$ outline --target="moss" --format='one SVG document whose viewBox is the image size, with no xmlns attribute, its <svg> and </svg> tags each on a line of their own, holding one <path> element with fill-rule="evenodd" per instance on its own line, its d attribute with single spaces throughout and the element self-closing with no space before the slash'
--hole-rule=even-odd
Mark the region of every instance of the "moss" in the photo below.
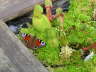
<svg viewBox="0 0 96 72">
<path fill-rule="evenodd" d="M 91 42 L 87 40 L 89 39 L 92 38 L 92 42 L 95 42 L 96 40 L 96 31 L 95 26 L 96 28 L 95 22 L 93 22 L 91 21 L 92 9 L 90 6 L 89 0 L 71 0 L 71 5 L 68 13 L 64 13 L 64 24 L 63 22 L 64 32 L 65 34 L 58 32 L 56 29 L 59 25 L 58 26 L 59 22 L 53 21 L 57 24 L 52 27 L 51 24 L 45 15 L 42 14 L 42 7 L 38 6 L 37 5 L 36 10 L 34 7 L 34 14 L 32 20 L 33 18 L 33 24 L 31 28 L 25 29 L 21 29 L 21 32 L 23 32 L 34 35 L 43 40 L 46 42 L 46 47 L 40 48 L 34 51 L 34 53 L 42 63 L 48 65 L 50 67 L 50 72 L 94 72 L 96 71 L 95 67 L 96 68 L 95 58 L 87 62 L 84 62 L 81 58 L 81 54 L 80 50 L 73 52 L 70 58 L 70 60 L 66 61 L 62 60 L 59 55 L 60 53 L 60 49 L 59 45 L 64 46 L 67 44 L 71 44 L 70 45 L 75 43 L 76 45 L 80 44 L 82 46 L 89 46 L 87 45 Z M 64 66 L 62 67 L 55 68 L 51 68 L 50 66 L 54 64 L 64 64 Z M 49 2 L 47 3 L 46 1 L 46 5 L 51 5 L 51 4 L 50 0 L 48 0 Z M 61 11 L 59 12 L 58 10 L 58 13 L 61 13 Z"/>
</svg>

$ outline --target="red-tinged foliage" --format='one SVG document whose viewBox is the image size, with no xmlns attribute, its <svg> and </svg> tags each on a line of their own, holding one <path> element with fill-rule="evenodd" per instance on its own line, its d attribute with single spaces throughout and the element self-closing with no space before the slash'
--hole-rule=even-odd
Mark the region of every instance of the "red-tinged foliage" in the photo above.
<svg viewBox="0 0 96 72">
<path fill-rule="evenodd" d="M 51 8 L 53 7 L 49 6 L 45 6 L 46 10 L 46 14 L 49 20 L 52 21 L 53 17 L 52 16 Z"/>
<path fill-rule="evenodd" d="M 84 52 L 85 50 L 96 49 L 96 43 L 91 44 L 90 46 L 83 48 Z"/>
</svg>

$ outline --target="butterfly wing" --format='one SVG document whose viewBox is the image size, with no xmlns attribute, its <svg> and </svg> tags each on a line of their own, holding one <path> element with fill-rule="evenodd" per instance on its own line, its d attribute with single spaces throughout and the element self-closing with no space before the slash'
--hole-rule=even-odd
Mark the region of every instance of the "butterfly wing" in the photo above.
<svg viewBox="0 0 96 72">
<path fill-rule="evenodd" d="M 34 37 L 30 35 L 27 35 L 22 38 L 25 45 L 29 48 L 34 48 L 35 47 L 35 43 L 34 42 L 35 38 Z"/>
<path fill-rule="evenodd" d="M 41 47 L 45 46 L 47 44 L 41 40 L 37 39 L 36 42 L 36 47 L 40 48 Z"/>
<path fill-rule="evenodd" d="M 41 43 L 39 39 L 37 39 L 36 42 L 36 47 L 40 47 L 41 45 Z"/>
</svg>

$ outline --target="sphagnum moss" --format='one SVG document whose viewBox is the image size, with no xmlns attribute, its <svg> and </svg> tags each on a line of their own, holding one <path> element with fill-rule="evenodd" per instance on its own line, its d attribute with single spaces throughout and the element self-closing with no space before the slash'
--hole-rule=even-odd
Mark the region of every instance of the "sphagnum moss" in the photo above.
<svg viewBox="0 0 96 72">
<path fill-rule="evenodd" d="M 22 32 L 27 32 L 32 31 L 30 33 L 35 35 L 36 34 L 38 38 L 39 37 L 45 41 L 47 41 L 48 44 L 45 46 L 47 47 L 41 48 L 35 51 L 35 53 L 37 56 L 42 62 L 43 63 L 48 64 L 46 65 L 50 66 L 54 64 L 64 64 L 64 67 L 56 68 L 51 68 L 50 71 L 55 72 L 92 72 L 94 71 L 95 72 L 95 67 L 96 67 L 94 63 L 93 64 L 94 60 L 94 59 L 90 61 L 86 62 L 83 61 L 80 57 L 80 55 L 81 53 L 77 51 L 73 52 L 71 57 L 71 61 L 61 61 L 60 58 L 59 54 L 60 52 L 60 48 L 58 48 L 58 45 L 59 43 L 55 34 L 56 34 L 55 30 L 53 28 L 50 23 L 47 19 L 46 17 L 46 20 L 42 19 L 38 20 L 38 17 L 35 21 L 35 19 L 33 19 L 34 21 L 33 27 L 34 27 L 35 25 L 35 30 L 34 28 L 26 29 L 27 30 L 22 30 Z M 91 42 L 87 42 L 88 37 L 89 38 L 92 38 L 93 41 L 96 40 L 96 35 L 94 34 L 96 30 L 95 29 L 95 28 L 91 26 L 90 21 L 91 21 L 92 9 L 90 6 L 89 0 L 71 0 L 71 5 L 69 9 L 69 12 L 64 14 L 64 25 L 63 23 L 64 30 L 66 34 L 66 38 L 69 43 L 68 44 L 76 43 L 79 44 L 79 43 L 83 46 L 88 44 L 86 43 L 90 43 Z M 44 15 L 40 14 L 40 18 L 45 17 Z M 53 46 L 52 47 L 53 42 L 57 42 L 53 44 L 57 44 L 56 45 L 56 48 L 55 45 Z M 53 39 L 56 41 L 51 41 L 49 40 Z M 46 31 L 47 28 L 51 30 Z M 38 25 L 39 21 L 40 23 L 40 25 Z M 36 28 L 38 30 L 36 33 Z M 36 26 L 35 23 L 37 23 L 37 24 Z M 48 31 L 50 32 L 48 33 L 47 33 Z M 92 70 L 93 68 L 93 71 L 90 71 Z M 42 9 L 41 12 L 42 14 Z M 37 13 L 36 15 L 38 15 Z M 36 17 L 32 17 L 34 18 Z M 44 30 L 45 32 L 43 32 Z M 41 35 L 40 33 L 41 31 Z M 52 31 L 52 35 L 51 33 Z"/>
</svg>

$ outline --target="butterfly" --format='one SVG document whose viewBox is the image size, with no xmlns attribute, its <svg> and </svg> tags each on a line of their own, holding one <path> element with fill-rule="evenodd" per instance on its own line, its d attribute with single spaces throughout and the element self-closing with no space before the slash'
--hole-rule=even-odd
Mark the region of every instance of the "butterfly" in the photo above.
<svg viewBox="0 0 96 72">
<path fill-rule="evenodd" d="M 40 48 L 46 46 L 46 43 L 43 41 L 37 38 L 35 37 L 37 36 L 33 36 L 29 34 L 22 33 L 22 40 L 27 47 L 33 49 Z"/>
</svg>

